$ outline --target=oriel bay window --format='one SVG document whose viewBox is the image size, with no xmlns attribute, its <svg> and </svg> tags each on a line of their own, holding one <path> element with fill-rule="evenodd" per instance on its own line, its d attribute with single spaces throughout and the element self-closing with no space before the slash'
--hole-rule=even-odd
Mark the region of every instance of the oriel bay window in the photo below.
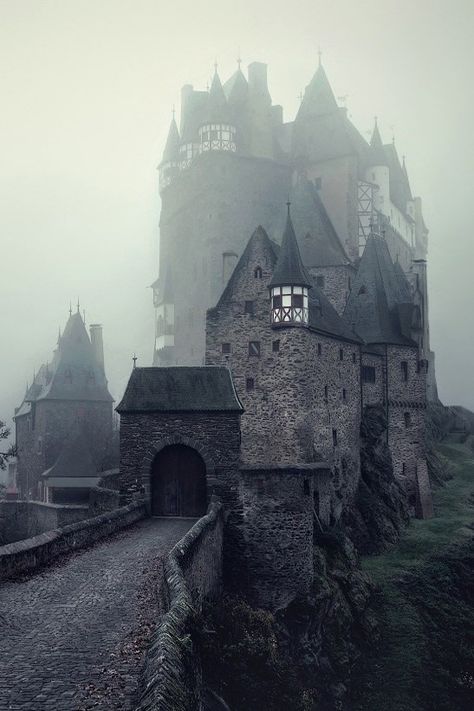
<svg viewBox="0 0 474 711">
<path fill-rule="evenodd" d="M 272 323 L 276 324 L 280 323 L 282 324 L 289 323 L 308 324 L 308 288 L 301 286 L 279 286 L 272 288 L 271 292 L 272 302 Z"/>
<path fill-rule="evenodd" d="M 201 127 L 200 132 L 201 143 L 200 148 L 201 152 L 213 150 L 225 150 L 235 152 L 236 148 L 235 135 L 236 137 L 236 128 L 233 126 L 225 124 L 207 124 Z"/>
</svg>

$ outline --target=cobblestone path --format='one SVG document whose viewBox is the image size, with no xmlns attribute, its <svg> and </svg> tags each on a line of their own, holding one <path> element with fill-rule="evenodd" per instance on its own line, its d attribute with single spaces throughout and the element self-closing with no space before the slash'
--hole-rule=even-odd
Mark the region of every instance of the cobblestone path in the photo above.
<svg viewBox="0 0 474 711">
<path fill-rule="evenodd" d="M 133 708 L 144 648 L 159 611 L 156 582 L 161 570 L 161 559 L 192 525 L 192 520 L 167 519 L 146 519 L 87 550 L 81 551 L 28 578 L 0 585 L 0 711 L 80 711 L 87 709 L 123 711 Z"/>
</svg>

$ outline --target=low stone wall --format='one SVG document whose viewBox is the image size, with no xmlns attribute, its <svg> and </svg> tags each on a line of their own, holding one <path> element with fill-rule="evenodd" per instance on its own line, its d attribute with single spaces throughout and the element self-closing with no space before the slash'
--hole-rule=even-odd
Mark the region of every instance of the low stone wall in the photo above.
<svg viewBox="0 0 474 711">
<path fill-rule="evenodd" d="M 212 501 L 207 512 L 174 547 L 164 563 L 164 592 L 168 610 L 159 624 L 153 636 L 145 664 L 140 701 L 136 711 L 197 711 L 200 707 L 200 693 L 201 679 L 200 662 L 194 649 L 191 634 L 196 615 L 201 611 L 204 600 L 219 598 L 222 586 L 222 556 L 224 517 L 221 503 Z"/>
<path fill-rule="evenodd" d="M 119 507 L 119 501 L 120 497 L 119 492 L 120 491 L 101 487 L 95 487 L 90 490 L 89 497 L 89 508 L 90 516 L 97 516 L 105 512 L 114 510 Z"/>
<path fill-rule="evenodd" d="M 78 505 L 68 505 L 29 501 L 15 500 L 17 501 L 0 501 L 0 546 L 36 536 L 42 533 L 65 526 L 90 517 L 88 506 Z"/>
<path fill-rule="evenodd" d="M 144 502 L 137 502 L 97 517 L 81 521 L 53 530 L 48 531 L 32 538 L 26 539 L 0 547 L 0 581 L 35 569 L 48 564 L 59 556 L 90 545 L 96 541 L 106 537 L 117 531 L 130 525 L 146 515 Z"/>
</svg>

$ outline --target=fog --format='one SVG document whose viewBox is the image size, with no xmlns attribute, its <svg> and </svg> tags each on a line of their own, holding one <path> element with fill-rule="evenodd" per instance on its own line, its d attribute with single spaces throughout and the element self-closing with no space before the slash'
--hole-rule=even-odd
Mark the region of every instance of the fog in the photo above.
<svg viewBox="0 0 474 711">
<path fill-rule="evenodd" d="M 51 356 L 59 328 L 66 323 L 70 303 L 79 299 L 88 323 L 99 322 L 104 326 L 106 367 L 112 394 L 119 399 L 131 369 L 133 352 L 138 354 L 138 365 L 151 365 L 153 342 L 153 312 L 150 285 L 158 274 L 158 224 L 160 207 L 157 170 L 174 103 L 179 110 L 179 90 L 185 82 L 205 89 L 216 57 L 223 81 L 234 71 L 239 51 L 244 65 L 256 60 L 268 63 L 272 102 L 283 104 L 285 121 L 294 118 L 299 96 L 315 70 L 319 45 L 327 74 L 337 97 L 346 97 L 350 117 L 362 133 L 370 132 L 376 113 L 385 143 L 394 135 L 399 156 L 405 155 L 413 192 L 423 198 L 425 220 L 430 230 L 429 273 L 432 346 L 436 352 L 439 393 L 444 402 L 474 406 L 471 372 L 474 354 L 472 211 L 474 201 L 472 116 L 474 107 L 472 85 L 474 12 L 472 0 L 454 0 L 450 3 L 433 0 L 357 0 L 241 1 L 82 0 L 0 0 L 0 235 L 1 257 L 0 292 L 0 419 L 10 419 L 37 367 Z"/>
</svg>

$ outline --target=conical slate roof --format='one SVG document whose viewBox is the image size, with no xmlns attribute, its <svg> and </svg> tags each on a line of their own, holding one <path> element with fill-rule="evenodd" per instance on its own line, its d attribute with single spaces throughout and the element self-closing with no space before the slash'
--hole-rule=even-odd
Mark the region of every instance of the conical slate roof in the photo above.
<svg viewBox="0 0 474 711">
<path fill-rule="evenodd" d="M 248 83 L 243 73 L 239 67 L 235 73 L 225 83 L 223 88 L 229 104 L 232 106 L 244 104 L 248 97 Z"/>
<path fill-rule="evenodd" d="M 209 93 L 206 111 L 206 120 L 209 122 L 227 122 L 229 119 L 229 109 L 225 93 L 216 69 L 212 82 Z"/>
<path fill-rule="evenodd" d="M 386 243 L 384 239 L 372 234 L 367 241 L 344 313 L 344 318 L 367 343 L 413 345 L 413 341 L 402 333 L 399 315 L 401 306 L 407 303 L 407 294 L 397 274 Z"/>
<path fill-rule="evenodd" d="M 338 111 L 338 106 L 333 92 L 328 80 L 323 66 L 319 65 L 313 77 L 307 87 L 298 113 L 297 118 L 309 116 L 319 116 Z"/>
<path fill-rule="evenodd" d="M 177 124 L 173 116 L 170 126 L 167 139 L 164 150 L 162 158 L 162 163 L 174 161 L 179 157 L 179 152 L 180 138 L 178 129 Z"/>
<path fill-rule="evenodd" d="M 378 126 L 377 119 L 375 119 L 374 127 L 370 143 L 371 149 L 371 163 L 375 166 L 384 166 L 388 165 L 387 158 L 384 148 L 380 133 Z"/>
<path fill-rule="evenodd" d="M 288 212 L 285 229 L 283 235 L 280 252 L 273 276 L 269 286 L 271 287 L 287 285 L 311 287 L 312 285 L 311 279 L 307 273 L 303 264 L 300 253 L 292 221 L 288 203 Z"/>
</svg>

